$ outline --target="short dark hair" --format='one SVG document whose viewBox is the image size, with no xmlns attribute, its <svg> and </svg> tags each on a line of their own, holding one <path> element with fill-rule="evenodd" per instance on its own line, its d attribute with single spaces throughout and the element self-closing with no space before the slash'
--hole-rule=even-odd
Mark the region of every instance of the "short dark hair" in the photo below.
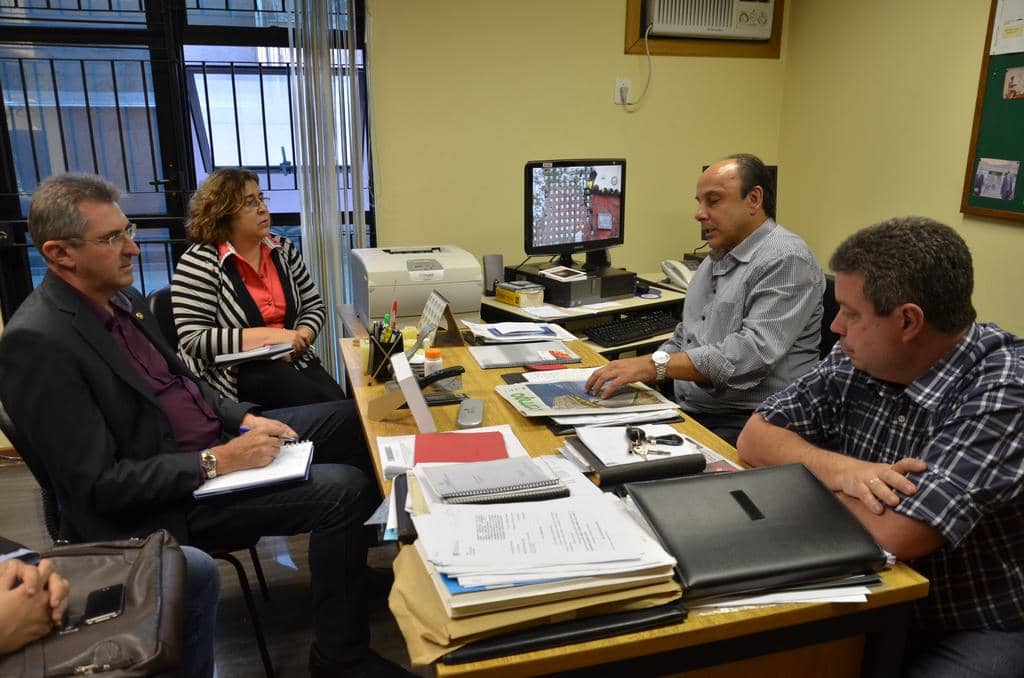
<svg viewBox="0 0 1024 678">
<path fill-rule="evenodd" d="M 739 168 L 739 173 L 741 181 L 741 197 L 745 198 L 755 186 L 762 186 L 763 198 L 762 204 L 765 214 L 772 219 L 776 219 L 776 188 L 773 176 L 761 159 L 754 155 L 745 153 L 727 155 L 727 159 L 735 160 Z"/>
<path fill-rule="evenodd" d="M 42 253 L 42 246 L 47 241 L 81 237 L 88 228 L 87 218 L 77 209 L 80 202 L 87 201 L 102 203 L 115 203 L 121 195 L 118 188 L 100 176 L 80 173 L 65 173 L 52 176 L 39 183 L 33 194 L 28 217 L 28 228 L 37 249 Z"/>
<path fill-rule="evenodd" d="M 830 266 L 836 273 L 860 273 L 864 275 L 863 293 L 878 315 L 888 315 L 901 303 L 914 303 L 923 310 L 926 321 L 941 332 L 959 332 L 976 319 L 976 313 L 971 301 L 973 286 L 973 266 L 970 251 L 961 236 L 949 226 L 925 217 L 909 216 L 890 219 L 858 231 L 840 245 L 830 259 Z"/>
</svg>

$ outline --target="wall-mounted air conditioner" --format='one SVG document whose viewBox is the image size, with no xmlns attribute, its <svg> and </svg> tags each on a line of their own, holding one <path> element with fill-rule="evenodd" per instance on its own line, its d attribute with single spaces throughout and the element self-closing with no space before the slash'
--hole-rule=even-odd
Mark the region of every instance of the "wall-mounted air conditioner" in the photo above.
<svg viewBox="0 0 1024 678">
<path fill-rule="evenodd" d="M 771 37 L 774 0 L 647 0 L 647 23 L 652 24 L 650 35 L 657 36 L 747 40 L 767 40 Z"/>
</svg>

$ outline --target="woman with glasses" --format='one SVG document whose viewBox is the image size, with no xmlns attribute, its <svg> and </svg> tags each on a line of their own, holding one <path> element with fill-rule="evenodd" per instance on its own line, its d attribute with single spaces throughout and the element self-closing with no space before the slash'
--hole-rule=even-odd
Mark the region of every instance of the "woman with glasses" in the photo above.
<svg viewBox="0 0 1024 678">
<path fill-rule="evenodd" d="M 186 231 L 192 244 L 179 260 L 170 288 L 180 354 L 190 368 L 226 396 L 270 408 L 290 407 L 343 398 L 345 394 L 316 358 L 312 344 L 323 324 L 326 310 L 297 249 L 285 238 L 270 235 L 270 215 L 255 173 L 242 169 L 220 169 L 211 174 L 191 198 Z M 217 356 L 283 343 L 292 345 L 292 351 L 280 360 L 256 360 L 225 367 L 215 364 Z"/>
</svg>

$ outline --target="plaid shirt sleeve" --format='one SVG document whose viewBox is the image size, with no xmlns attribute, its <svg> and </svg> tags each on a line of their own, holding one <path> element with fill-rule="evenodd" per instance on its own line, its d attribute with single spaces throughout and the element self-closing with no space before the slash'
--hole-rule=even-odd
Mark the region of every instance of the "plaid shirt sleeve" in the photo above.
<svg viewBox="0 0 1024 678">
<path fill-rule="evenodd" d="M 815 445 L 823 446 L 834 440 L 837 434 L 839 399 L 838 395 L 842 389 L 838 381 L 841 375 L 839 369 L 842 352 L 837 343 L 831 352 L 815 369 L 794 381 L 789 387 L 768 397 L 756 410 L 767 422 L 794 432 Z"/>
<path fill-rule="evenodd" d="M 915 494 L 901 501 L 895 510 L 938 529 L 952 546 L 958 546 L 986 514 L 993 513 L 1020 496 L 1024 478 L 1024 392 L 1019 388 L 1011 388 L 987 381 L 966 392 L 956 406 L 938 409 L 933 415 L 929 433 L 918 455 L 929 466 L 926 472 L 908 476 L 918 487 Z"/>
</svg>

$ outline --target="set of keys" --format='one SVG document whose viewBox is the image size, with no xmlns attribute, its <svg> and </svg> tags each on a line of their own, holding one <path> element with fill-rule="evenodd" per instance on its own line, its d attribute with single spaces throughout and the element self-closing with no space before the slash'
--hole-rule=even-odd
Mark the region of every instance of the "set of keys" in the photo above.
<svg viewBox="0 0 1024 678">
<path fill-rule="evenodd" d="M 643 429 L 636 427 L 626 427 L 626 434 L 629 444 L 628 454 L 641 455 L 646 462 L 648 455 L 656 455 L 669 456 L 671 452 L 664 450 L 650 449 L 651 445 L 681 446 L 684 441 L 683 437 L 677 434 L 672 434 L 660 436 L 649 436 Z"/>
</svg>

